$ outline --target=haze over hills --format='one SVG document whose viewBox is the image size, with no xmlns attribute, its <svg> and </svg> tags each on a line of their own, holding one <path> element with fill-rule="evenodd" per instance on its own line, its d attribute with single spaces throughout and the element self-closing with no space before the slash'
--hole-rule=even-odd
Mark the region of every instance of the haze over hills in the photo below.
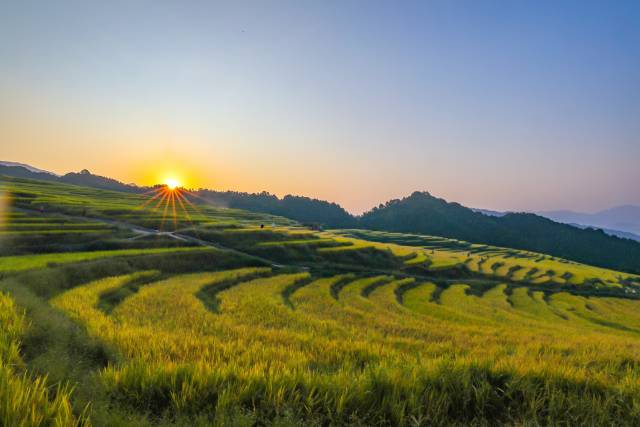
<svg viewBox="0 0 640 427">
<path fill-rule="evenodd" d="M 283 216 L 303 223 L 320 225 L 332 228 L 364 228 L 376 230 L 417 233 L 453 238 L 472 242 L 534 251 L 598 266 L 632 272 L 640 272 L 640 243 L 629 239 L 612 236 L 600 230 L 563 224 L 532 213 L 503 213 L 492 211 L 476 210 L 432 196 L 427 192 L 416 192 L 401 200 L 392 200 L 359 216 L 352 215 L 338 204 L 306 197 L 288 195 L 281 198 L 266 192 L 254 193 L 200 189 L 194 192 L 199 197 L 216 205 Z M 9 166 L 0 164 L 0 174 L 66 183 L 108 190 L 139 193 L 150 189 L 122 183 L 116 180 L 91 174 L 88 170 L 57 176 L 27 165 Z M 608 218 L 622 217 L 618 211 L 610 209 Z M 624 218 L 633 219 L 632 213 Z"/>
<path fill-rule="evenodd" d="M 25 169 L 30 172 L 37 174 L 43 174 L 52 175 L 56 177 L 60 176 L 52 172 L 33 167 L 27 164 L 17 162 L 5 161 L 0 161 L 0 167 L 17 167 Z"/>
<path fill-rule="evenodd" d="M 640 119 L 640 0 L 565 2 L 456 0 L 391 2 L 317 1 L 17 1 L 2 1 L 0 21 L 0 427 L 186 427 L 190 426 L 303 427 L 640 427 Z"/>
<path fill-rule="evenodd" d="M 546 406 L 559 409 L 550 425 L 594 425 L 593 420 L 626 419 L 617 426 L 636 425 L 632 407 L 640 391 L 635 361 L 640 351 L 637 326 L 640 322 L 640 277 L 541 254 L 424 235 L 358 229 L 314 230 L 284 217 L 188 201 L 186 190 L 162 186 L 155 189 L 161 203 L 149 207 L 150 194 L 134 194 L 2 175 L 0 188 L 12 201 L 3 208 L 0 251 L 0 346 L 4 349 L 0 401 L 2 426 L 185 426 L 198 425 L 329 426 L 526 426 L 529 419 L 552 419 Z M 430 206 L 435 223 L 449 218 L 465 233 L 467 217 L 481 222 L 489 218 L 421 192 L 389 203 L 374 211 L 392 221 L 404 207 Z M 292 197 L 283 205 L 292 208 L 330 208 L 331 204 Z M 57 417 L 54 422 L 31 423 L 20 420 L 43 413 Z M 297 417 L 282 423 L 274 411 L 282 405 Z M 226 411 L 243 416 L 238 421 L 221 412 L 221 395 Z M 258 201 L 274 201 L 272 195 L 257 194 Z M 187 201 L 173 210 L 174 199 Z"/>
<path fill-rule="evenodd" d="M 636 233 L 640 228 L 640 207 L 636 206 L 628 205 L 613 208 L 594 214 L 584 214 L 566 210 L 562 211 L 538 212 L 536 214 L 561 223 L 568 224 L 581 229 L 588 228 L 597 228 L 612 236 L 640 241 L 640 233 Z M 491 210 L 472 208 L 473 212 L 478 212 L 488 216 L 497 217 L 502 217 L 509 213 Z M 605 218 L 609 216 L 614 218 Z"/>
<path fill-rule="evenodd" d="M 559 222 L 584 225 L 593 226 L 624 231 L 635 234 L 640 234 L 640 206 L 629 205 L 625 205 L 608 209 L 594 213 L 583 213 L 566 210 L 540 212 L 539 214 L 555 221 Z"/>
<path fill-rule="evenodd" d="M 569 225 L 559 223 L 532 213 L 508 213 L 502 216 L 489 216 L 465 207 L 457 203 L 450 203 L 443 199 L 437 198 L 425 192 L 414 192 L 411 196 L 398 200 L 393 200 L 366 213 L 359 218 L 358 225 L 363 228 L 379 230 L 416 233 L 441 236 L 474 242 L 527 250 L 545 253 L 590 264 L 632 271 L 640 271 L 640 242 L 609 236 L 601 230 L 588 228 L 582 229 Z"/>
<path fill-rule="evenodd" d="M 601 227 L 594 225 L 589 225 L 574 223 L 573 222 L 555 221 L 570 225 L 581 229 L 592 228 L 600 229 L 609 235 L 614 236 L 621 238 L 634 240 L 640 242 L 640 235 L 624 231 L 623 231 Z"/>
<path fill-rule="evenodd" d="M 61 176 L 56 174 L 21 163 L 0 161 L 0 174 L 23 178 L 35 179 L 47 181 L 59 182 L 78 185 L 107 190 L 137 193 L 147 191 L 150 187 L 141 187 L 134 185 L 122 183 L 114 179 L 93 174 L 89 171 L 85 169 L 77 173 L 71 172 Z"/>
</svg>

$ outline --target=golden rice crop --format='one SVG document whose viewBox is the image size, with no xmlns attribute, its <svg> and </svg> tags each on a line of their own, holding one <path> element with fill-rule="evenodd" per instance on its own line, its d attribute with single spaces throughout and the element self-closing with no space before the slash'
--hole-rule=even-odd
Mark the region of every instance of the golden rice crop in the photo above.
<svg viewBox="0 0 640 427">
<path fill-rule="evenodd" d="M 210 414 L 214 421 L 243 409 L 264 420 L 292 413 L 297 420 L 324 420 L 339 424 L 358 422 L 397 425 L 440 425 L 492 422 L 508 424 L 562 422 L 570 424 L 629 423 L 640 414 L 640 368 L 631 355 L 640 354 L 638 302 L 611 298 L 586 298 L 562 293 L 544 298 L 518 287 L 509 295 L 502 284 L 479 295 L 468 294 L 469 286 L 461 282 L 439 290 L 435 285 L 387 276 L 356 278 L 335 291 L 331 289 L 346 276 L 310 280 L 308 273 L 284 274 L 254 279 L 257 269 L 183 275 L 146 285 L 107 315 L 96 308 L 101 294 L 133 279 L 132 275 L 110 278 L 73 289 L 55 298 L 52 303 L 86 326 L 91 334 L 112 346 L 123 356 L 122 362 L 102 371 L 103 384 L 115 401 L 136 409 L 183 414 Z M 207 306 L 198 295 L 206 289 L 215 295 L 216 306 Z"/>
<path fill-rule="evenodd" d="M 59 385 L 52 387 L 44 377 L 29 375 L 25 370 L 19 353 L 21 336 L 25 333 L 27 325 L 23 314 L 19 312 L 12 299 L 7 295 L 0 293 L 0 425 L 21 427 L 89 425 L 88 421 L 82 418 L 78 419 L 73 414 L 70 399 L 70 391 L 68 387 Z"/>
</svg>

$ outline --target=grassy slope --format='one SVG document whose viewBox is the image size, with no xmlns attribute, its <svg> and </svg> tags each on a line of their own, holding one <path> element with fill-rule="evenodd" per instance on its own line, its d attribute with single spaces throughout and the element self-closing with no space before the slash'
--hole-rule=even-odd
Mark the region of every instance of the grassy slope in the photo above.
<svg viewBox="0 0 640 427">
<path fill-rule="evenodd" d="M 501 285 L 479 296 L 465 294 L 466 284 L 453 285 L 442 292 L 437 303 L 427 299 L 434 286 L 418 284 L 403 294 L 403 304 L 398 301 L 398 289 L 414 284 L 414 280 L 381 276 L 352 280 L 333 298 L 330 288 L 341 276 L 314 280 L 290 294 L 291 307 L 282 299 L 287 289 L 306 277 L 306 273 L 281 275 L 251 280 L 242 278 L 256 272 L 245 270 L 180 276 L 151 284 L 119 305 L 109 316 L 96 309 L 101 294 L 131 280 L 130 276 L 113 277 L 70 290 L 51 302 L 87 327 L 90 334 L 110 345 L 123 356 L 123 362 L 100 373 L 110 398 L 135 410 L 184 416 L 204 412 L 220 423 L 243 414 L 254 419 L 271 419 L 286 415 L 301 423 L 331 419 L 338 423 L 409 425 L 416 418 L 432 425 L 455 423 L 520 423 L 537 419 L 540 423 L 599 424 L 630 424 L 640 413 L 636 368 L 630 369 L 628 357 L 640 351 L 638 316 L 639 301 L 628 301 L 617 307 L 624 312 L 613 314 L 606 308 L 617 301 L 605 298 L 596 301 L 558 293 L 550 301 L 520 298 L 519 307 L 511 304 Z M 227 280 L 240 283 L 218 291 L 219 308 L 212 313 L 198 300 L 198 292 L 206 285 Z M 617 322 L 626 317 L 625 328 Z"/>
<path fill-rule="evenodd" d="M 46 378 L 39 376 L 31 376 L 26 373 L 24 363 L 20 355 L 21 340 L 29 325 L 11 297 L 0 292 L 0 425 L 7 426 L 56 425 L 63 426 L 84 424 L 86 420 L 82 418 L 78 419 L 74 416 L 70 399 L 71 390 L 65 386 L 52 387 L 47 382 Z"/>
<path fill-rule="evenodd" d="M 15 272 L 25 270 L 42 268 L 47 266 L 92 260 L 102 258 L 125 256 L 168 253 L 176 253 L 188 251 L 196 251 L 209 250 L 209 248 L 197 247 L 184 247 L 182 248 L 162 248 L 140 249 L 127 249 L 108 251 L 77 252 L 71 252 L 47 254 L 16 256 L 0 257 L 0 272 Z"/>
<path fill-rule="evenodd" d="M 637 387 L 640 322 L 636 293 L 638 277 L 533 253 L 426 236 L 358 230 L 315 232 L 282 218 L 202 205 L 186 207 L 173 217 L 163 219 L 164 208 L 144 205 L 146 197 L 10 178 L 0 184 L 10 195 L 10 209 L 3 210 L 1 228 L 25 233 L 0 240 L 0 265 L 5 271 L 0 287 L 25 309 L 32 326 L 23 338 L 22 358 L 31 373 L 50 376 L 51 384 L 70 382 L 77 388 L 68 404 L 77 420 L 90 402 L 90 420 L 97 425 L 278 423 L 446 425 L 453 424 L 632 424 L 640 412 Z M 131 225 L 176 232 L 223 248 L 205 248 L 165 235 L 142 236 L 132 231 Z M 97 237 L 88 230 L 108 228 L 110 237 Z M 87 230 L 60 237 L 50 230 Z M 60 398 L 70 399 L 67 389 Z"/>
</svg>

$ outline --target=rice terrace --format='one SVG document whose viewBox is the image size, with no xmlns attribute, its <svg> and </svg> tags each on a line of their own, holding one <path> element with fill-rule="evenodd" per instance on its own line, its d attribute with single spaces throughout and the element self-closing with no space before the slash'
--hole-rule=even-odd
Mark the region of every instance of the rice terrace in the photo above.
<svg viewBox="0 0 640 427">
<path fill-rule="evenodd" d="M 0 427 L 640 427 L 640 1 L 426 0 L 213 0 L 57 1 L 0 0 Z"/>
<path fill-rule="evenodd" d="M 493 425 L 632 425 L 640 415 L 640 340 L 640 277 L 541 254 L 428 236 L 360 230 L 315 230 L 285 218 L 207 205 L 194 197 L 165 219 L 164 207 L 146 203 L 150 197 L 26 179 L 3 177 L 2 273 L 2 363 L 0 395 L 3 425 Z"/>
</svg>

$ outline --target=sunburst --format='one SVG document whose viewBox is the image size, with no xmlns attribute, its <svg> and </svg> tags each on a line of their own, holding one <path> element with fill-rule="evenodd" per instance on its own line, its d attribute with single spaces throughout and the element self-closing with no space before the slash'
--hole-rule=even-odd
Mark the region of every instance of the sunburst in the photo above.
<svg viewBox="0 0 640 427">
<path fill-rule="evenodd" d="M 162 211 L 162 218 L 159 227 L 161 231 L 165 231 L 165 223 L 172 222 L 174 232 L 178 227 L 178 218 L 182 213 L 189 223 L 193 224 L 189 210 L 200 212 L 197 206 L 192 203 L 188 197 L 199 197 L 181 186 L 179 180 L 173 178 L 165 179 L 165 184 L 157 186 L 152 190 L 144 194 L 150 197 L 141 205 L 140 209 L 146 209 L 150 204 L 152 212 L 157 212 Z"/>
<path fill-rule="evenodd" d="M 167 186 L 169 190 L 174 190 L 178 188 L 182 187 L 178 179 L 174 178 L 168 178 L 167 180 L 166 178 L 165 185 Z"/>
</svg>

